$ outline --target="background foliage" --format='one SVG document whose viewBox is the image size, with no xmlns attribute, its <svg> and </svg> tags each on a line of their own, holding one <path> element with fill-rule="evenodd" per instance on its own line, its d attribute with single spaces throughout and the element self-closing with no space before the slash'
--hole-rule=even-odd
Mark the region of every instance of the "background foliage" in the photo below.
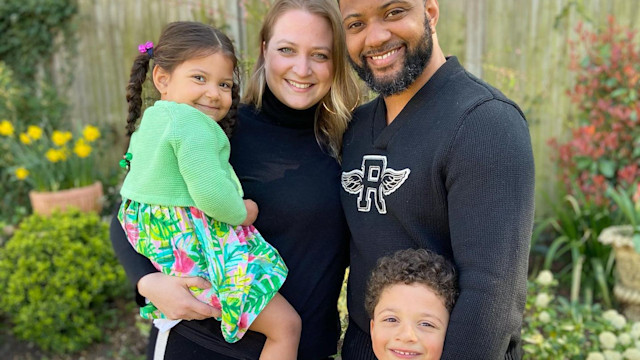
<svg viewBox="0 0 640 360">
<path fill-rule="evenodd" d="M 94 214 L 86 214 L 73 210 L 63 213 L 55 213 L 50 217 L 35 215 L 25 218 L 14 235 L 0 252 L 0 288 L 4 290 L 0 300 L 0 310 L 8 316 L 13 326 L 11 331 L 18 337 L 35 343 L 43 349 L 58 353 L 77 351 L 102 338 L 109 319 L 114 313 L 109 310 L 114 299 L 128 293 L 124 272 L 116 259 L 110 244 L 107 225 Z"/>
</svg>

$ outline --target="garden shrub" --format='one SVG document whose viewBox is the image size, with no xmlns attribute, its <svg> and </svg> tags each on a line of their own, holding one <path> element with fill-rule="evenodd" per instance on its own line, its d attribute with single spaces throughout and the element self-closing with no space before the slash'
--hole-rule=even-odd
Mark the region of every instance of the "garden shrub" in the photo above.
<svg viewBox="0 0 640 360">
<path fill-rule="evenodd" d="M 630 360 L 640 360 L 640 322 L 632 323 L 615 310 L 609 310 L 603 311 L 599 304 L 585 304 L 577 302 L 571 302 L 564 297 L 554 293 L 558 283 L 551 272 L 545 270 L 540 273 L 535 281 L 529 283 L 524 322 L 522 328 L 523 348 L 526 358 L 541 360 L 572 359 L 601 360 L 625 359 Z"/>
<path fill-rule="evenodd" d="M 13 236 L 0 251 L 0 288 L 2 292 L 0 299 L 0 308 L 12 322 L 12 332 L 18 337 L 35 343 L 44 350 L 60 353 L 75 352 L 100 339 L 109 321 L 111 301 L 126 293 L 126 278 L 115 257 L 108 238 L 108 226 L 95 214 L 85 214 L 73 209 L 63 213 L 57 212 L 49 217 L 34 215 L 25 218 Z"/>
<path fill-rule="evenodd" d="M 640 128 L 639 124 L 640 104 L 638 91 L 640 87 L 640 50 L 634 38 L 636 31 L 617 25 L 613 17 L 609 17 L 605 28 L 600 31 L 587 30 L 581 23 L 577 29 L 580 40 L 571 44 L 571 68 L 576 76 L 576 84 L 567 92 L 573 103 L 577 104 L 578 114 L 577 122 L 572 126 L 572 137 L 563 143 L 553 139 L 550 144 L 558 150 L 557 160 L 561 180 L 566 186 L 568 192 L 573 193 L 575 184 L 590 200 L 605 206 L 608 201 L 604 195 L 608 186 L 630 186 L 640 174 Z"/>
<path fill-rule="evenodd" d="M 610 248 L 602 245 L 596 240 L 604 227 L 617 224 L 620 218 L 610 206 L 611 200 L 606 196 L 608 187 L 629 188 L 640 175 L 640 127 L 638 121 L 640 113 L 640 104 L 638 91 L 640 83 L 640 50 L 635 39 L 635 32 L 630 29 L 617 25 L 613 17 L 609 17 L 604 28 L 592 30 L 581 24 L 577 28 L 578 40 L 570 43 L 570 69 L 575 76 L 575 85 L 568 91 L 568 95 L 577 108 L 577 117 L 571 124 L 571 136 L 567 139 L 553 139 L 549 142 L 554 148 L 560 182 L 562 186 L 562 202 L 557 202 L 552 206 L 554 221 L 543 222 L 543 226 L 552 226 L 553 238 L 547 250 L 547 259 L 554 259 L 554 268 L 568 269 L 559 279 L 564 286 L 581 287 L 581 294 L 587 303 L 591 299 L 602 302 L 611 307 L 610 290 L 613 286 L 613 257 Z M 576 300 L 577 292 L 573 292 L 571 300 Z M 551 264 L 547 261 L 546 268 L 550 270 Z"/>
</svg>

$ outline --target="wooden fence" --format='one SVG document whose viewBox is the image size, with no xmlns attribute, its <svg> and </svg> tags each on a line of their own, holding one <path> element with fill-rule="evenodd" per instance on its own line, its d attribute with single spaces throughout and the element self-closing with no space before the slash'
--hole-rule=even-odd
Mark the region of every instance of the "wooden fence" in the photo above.
<svg viewBox="0 0 640 360">
<path fill-rule="evenodd" d="M 640 21 L 640 1 L 620 0 L 440 0 L 441 15 L 437 28 L 440 43 L 446 54 L 457 55 L 469 70 L 496 86 L 521 105 L 529 120 L 537 168 L 537 205 L 539 210 L 544 210 L 543 193 L 554 195 L 554 166 L 549 159 L 551 151 L 546 142 L 552 137 L 561 137 L 567 133 L 567 126 L 574 116 L 574 110 L 565 93 L 572 83 L 572 74 L 568 72 L 568 40 L 576 37 L 574 30 L 579 20 L 593 26 L 604 25 L 608 14 L 614 14 L 620 24 L 632 27 Z M 265 8 L 269 0 L 194 0 L 190 1 L 170 0 L 79 0 L 80 4 L 78 51 L 72 66 L 74 79 L 69 95 L 75 119 L 111 126 L 119 133 L 123 132 L 126 109 L 124 98 L 124 90 L 131 63 L 136 54 L 138 43 L 156 39 L 163 25 L 172 20 L 195 20 L 209 22 L 223 27 L 234 40 L 243 57 L 254 58 L 257 50 L 256 38 L 259 27 L 260 7 Z"/>
</svg>

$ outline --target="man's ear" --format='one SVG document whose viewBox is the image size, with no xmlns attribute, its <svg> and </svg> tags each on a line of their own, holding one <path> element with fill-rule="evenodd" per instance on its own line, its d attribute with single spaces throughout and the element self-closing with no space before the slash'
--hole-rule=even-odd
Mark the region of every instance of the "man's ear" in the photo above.
<svg viewBox="0 0 640 360">
<path fill-rule="evenodd" d="M 170 77 L 170 74 L 159 66 L 155 65 L 153 69 L 152 74 L 153 82 L 156 88 L 160 93 L 161 95 L 165 95 L 167 92 L 167 88 Z"/>
<path fill-rule="evenodd" d="M 425 0 L 425 12 L 429 20 L 429 24 L 433 33 L 436 31 L 436 27 L 439 17 L 439 7 L 438 0 Z"/>
</svg>

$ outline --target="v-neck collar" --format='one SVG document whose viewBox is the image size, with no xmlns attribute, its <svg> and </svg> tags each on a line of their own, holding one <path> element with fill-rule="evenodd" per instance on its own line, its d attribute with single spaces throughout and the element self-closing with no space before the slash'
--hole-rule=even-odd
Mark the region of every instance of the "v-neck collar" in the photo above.
<svg viewBox="0 0 640 360">
<path fill-rule="evenodd" d="M 453 74 L 464 70 L 455 56 L 450 56 L 447 60 L 433 75 L 427 82 L 410 100 L 391 123 L 387 126 L 386 119 L 387 110 L 384 100 L 382 96 L 378 96 L 375 101 L 377 101 L 373 115 L 372 130 L 372 136 L 373 146 L 378 149 L 384 150 L 397 132 L 415 117 L 414 115 L 419 109 L 424 109 L 427 103 L 436 99 L 436 93 L 440 87 L 446 83 Z"/>
</svg>

